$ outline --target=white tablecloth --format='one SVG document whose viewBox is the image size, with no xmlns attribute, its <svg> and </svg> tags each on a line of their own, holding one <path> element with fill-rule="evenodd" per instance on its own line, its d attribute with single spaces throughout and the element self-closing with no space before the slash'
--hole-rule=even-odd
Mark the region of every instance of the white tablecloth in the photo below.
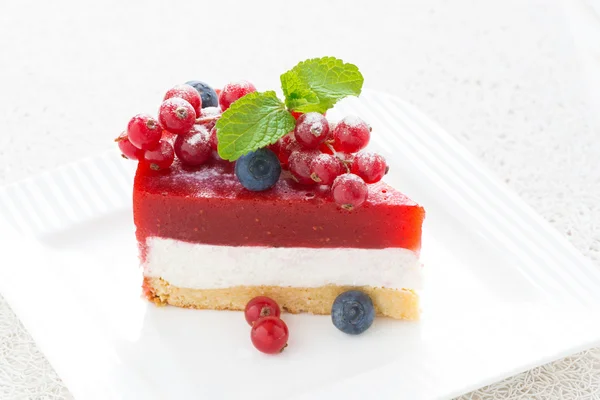
<svg viewBox="0 0 600 400">
<path fill-rule="evenodd" d="M 131 114 L 154 110 L 162 92 L 173 84 L 190 79 L 204 79 L 219 86 L 230 80 L 245 78 L 254 82 L 259 89 L 277 88 L 279 74 L 304 58 L 332 54 L 359 65 L 366 78 L 366 87 L 392 93 L 412 102 L 445 127 L 600 267 L 600 124 L 592 110 L 600 110 L 600 53 L 596 47 L 599 42 L 600 12 L 593 17 L 594 0 L 564 1 L 555 0 L 455 1 L 433 0 L 392 2 L 376 0 L 282 2 L 275 0 L 261 2 L 203 1 L 153 2 L 108 0 L 87 4 L 73 0 L 0 2 L 0 185 L 103 150 L 121 130 Z M 600 399 L 600 350 L 596 349 L 529 371 L 465 396 L 464 399 Z M 62 399 L 71 397 L 14 314 L 0 296 L 0 399 Z"/>
</svg>

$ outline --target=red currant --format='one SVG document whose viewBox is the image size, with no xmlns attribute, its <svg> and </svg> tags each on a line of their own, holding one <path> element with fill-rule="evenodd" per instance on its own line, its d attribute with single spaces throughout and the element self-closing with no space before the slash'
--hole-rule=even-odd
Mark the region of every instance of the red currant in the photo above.
<svg viewBox="0 0 600 400">
<path fill-rule="evenodd" d="M 200 115 L 202 107 L 202 101 L 201 97 L 199 93 L 195 88 L 191 86 L 186 84 L 181 84 L 183 85 L 178 85 L 168 90 L 164 97 L 163 101 L 172 98 L 180 98 L 185 100 L 193 106 L 196 115 Z"/>
<path fill-rule="evenodd" d="M 327 136 L 323 143 L 320 144 L 319 149 L 322 153 L 329 154 L 333 154 L 336 152 L 335 151 L 333 147 L 333 131 L 335 128 L 336 124 L 332 122 L 329 122 L 329 131 Z"/>
<path fill-rule="evenodd" d="M 210 132 L 210 138 L 209 142 L 212 150 L 216 151 L 218 148 L 218 144 L 217 131 L 216 127 L 213 127 Z"/>
<path fill-rule="evenodd" d="M 222 111 L 225 112 L 230 106 L 234 102 L 244 96 L 248 94 L 256 91 L 255 86 L 249 82 L 245 81 L 240 81 L 227 84 L 222 90 L 221 94 L 219 96 L 219 101 Z"/>
<path fill-rule="evenodd" d="M 162 136 L 162 128 L 156 119 L 147 114 L 138 114 L 129 121 L 127 129 L 127 134 L 130 142 L 136 147 L 140 149 L 147 150 L 156 147 Z"/>
<path fill-rule="evenodd" d="M 251 327 L 258 319 L 269 316 L 279 317 L 281 312 L 279 307 L 277 303 L 272 299 L 268 297 L 264 296 L 259 296 L 254 298 L 248 302 L 245 308 L 245 319 Z"/>
<path fill-rule="evenodd" d="M 305 148 L 312 149 L 319 147 L 320 144 L 324 142 L 329 134 L 329 125 L 327 119 L 321 114 L 314 112 L 310 112 L 299 116 L 294 132 L 297 142 Z"/>
<path fill-rule="evenodd" d="M 175 134 L 180 134 L 189 132 L 196 120 L 196 114 L 193 107 L 190 103 L 183 99 L 174 97 L 166 100 L 161 104 L 159 111 L 159 120 L 163 127 L 168 131 Z"/>
<path fill-rule="evenodd" d="M 384 157 L 378 154 L 371 152 L 361 152 L 355 156 L 350 168 L 352 173 L 359 176 L 367 183 L 374 183 L 380 181 L 383 177 L 388 172 L 389 168 Z"/>
<path fill-rule="evenodd" d="M 288 165 L 290 155 L 295 151 L 302 149 L 294 137 L 293 132 L 285 136 L 279 140 L 279 148 L 278 157 L 282 166 L 282 168 L 286 168 Z"/>
<path fill-rule="evenodd" d="M 151 169 L 157 171 L 167 169 L 172 165 L 175 156 L 173 146 L 168 142 L 164 140 L 161 140 L 156 148 L 152 150 L 146 151 L 144 154 L 144 162 L 148 164 Z"/>
<path fill-rule="evenodd" d="M 327 154 L 319 154 L 311 161 L 310 166 L 311 178 L 320 185 L 330 185 L 334 182 L 335 178 L 345 172 L 345 168 L 342 161 L 333 155 Z"/>
<path fill-rule="evenodd" d="M 369 141 L 371 128 L 360 118 L 353 116 L 349 116 L 338 122 L 333 132 L 333 146 L 336 151 L 354 153 L 366 147 Z"/>
<path fill-rule="evenodd" d="M 338 205 L 349 211 L 361 206 L 366 200 L 368 196 L 368 188 L 366 183 L 358 175 L 347 173 L 337 177 L 332 186 L 332 192 L 334 199 Z"/>
<path fill-rule="evenodd" d="M 299 183 L 308 185 L 316 183 L 311 177 L 311 171 L 310 169 L 311 163 L 320 153 L 315 150 L 297 150 L 292 153 L 289 158 L 288 163 L 289 170 L 292 174 L 292 178 Z"/>
<path fill-rule="evenodd" d="M 217 107 L 204 107 L 201 112 L 195 123 L 203 125 L 210 131 L 216 124 L 221 115 L 221 110 Z"/>
<path fill-rule="evenodd" d="M 289 334 L 288 327 L 282 320 L 277 317 L 272 316 L 268 316 L 259 319 L 254 323 L 251 329 L 251 340 L 256 349 L 264 353 L 271 354 L 276 354 L 282 352 L 287 345 Z"/>
<path fill-rule="evenodd" d="M 139 160 L 143 155 L 144 151 L 134 146 L 130 141 L 127 136 L 127 132 L 122 132 L 119 136 L 115 141 L 117 143 L 123 157 L 127 159 L 134 160 Z"/>
<path fill-rule="evenodd" d="M 290 111 L 290 113 L 297 121 L 298 119 L 298 118 L 304 114 L 304 113 L 296 111 Z"/>
<path fill-rule="evenodd" d="M 178 135 L 174 145 L 174 152 L 184 165 L 195 167 L 203 164 L 208 161 L 212 154 L 212 150 L 210 140 L 210 134 L 203 125 L 197 125 L 187 133 Z"/>
<path fill-rule="evenodd" d="M 267 148 L 274 152 L 278 157 L 279 159 L 279 155 L 281 142 L 279 139 L 278 141 L 274 143 L 267 146 Z"/>
</svg>

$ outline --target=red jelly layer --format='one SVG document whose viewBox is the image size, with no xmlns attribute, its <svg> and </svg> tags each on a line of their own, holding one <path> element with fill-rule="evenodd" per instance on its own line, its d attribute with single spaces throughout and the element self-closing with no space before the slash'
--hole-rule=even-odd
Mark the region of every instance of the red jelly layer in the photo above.
<svg viewBox="0 0 600 400">
<path fill-rule="evenodd" d="M 157 172 L 141 165 L 137 169 L 134 187 L 134 218 L 137 229 L 137 238 L 142 244 L 150 235 L 196 243 L 238 246 L 307 247 L 315 248 L 330 247 L 378 248 L 399 247 L 414 250 L 420 250 L 422 224 L 425 214 L 423 208 L 390 186 L 382 182 L 369 186 L 368 200 L 359 208 L 349 212 L 338 207 L 333 200 L 328 188 L 300 185 L 283 176 L 273 189 L 262 192 L 251 192 L 242 187 L 233 172 L 233 163 L 214 161 L 198 169 L 188 169 L 177 162 L 167 171 Z"/>
</svg>

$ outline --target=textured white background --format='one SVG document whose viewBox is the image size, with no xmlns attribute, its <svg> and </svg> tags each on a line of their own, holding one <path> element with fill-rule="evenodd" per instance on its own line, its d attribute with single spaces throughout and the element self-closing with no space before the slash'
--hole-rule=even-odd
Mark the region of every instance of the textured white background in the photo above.
<svg viewBox="0 0 600 400">
<path fill-rule="evenodd" d="M 595 1 L 521 0 L 489 1 L 462 0 L 388 1 L 305 1 L 294 3 L 274 0 L 245 2 L 221 1 L 138 2 L 57 0 L 50 2 L 0 0 L 0 184 L 11 182 L 106 148 L 133 113 L 156 110 L 161 94 L 172 84 L 191 79 L 204 79 L 218 86 L 241 77 L 253 81 L 259 89 L 277 88 L 279 74 L 303 58 L 331 54 L 361 66 L 368 87 L 397 95 L 412 102 L 445 127 L 600 267 L 600 125 L 595 117 L 600 91 L 591 85 L 598 80 L 600 55 L 584 53 L 600 39 L 589 41 L 594 29 L 587 30 L 579 23 L 569 26 L 579 8 L 595 23 L 590 5 Z M 600 399 L 600 350 L 596 349 L 541 367 L 465 396 L 463 399 Z M 0 399 L 62 399 L 71 397 L 8 306 L 0 296 Z"/>
</svg>

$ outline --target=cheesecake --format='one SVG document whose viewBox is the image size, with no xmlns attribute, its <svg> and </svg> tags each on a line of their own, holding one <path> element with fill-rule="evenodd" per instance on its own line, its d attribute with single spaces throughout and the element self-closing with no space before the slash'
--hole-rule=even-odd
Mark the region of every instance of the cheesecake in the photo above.
<svg viewBox="0 0 600 400">
<path fill-rule="evenodd" d="M 214 160 L 200 168 L 188 168 L 176 161 L 168 170 L 156 172 L 141 162 L 138 167 L 134 185 L 134 217 L 144 277 L 144 294 L 154 303 L 201 309 L 243 310 L 249 300 L 258 295 L 269 296 L 279 303 L 284 311 L 328 314 L 337 295 L 351 288 L 359 288 L 370 295 L 378 315 L 401 319 L 417 319 L 419 315 L 419 300 L 417 292 L 422 286 L 422 268 L 419 257 L 424 209 L 392 187 L 382 182 L 370 185 L 368 198 L 360 208 L 349 212 L 337 206 L 326 187 L 300 185 L 284 174 L 271 190 L 251 193 L 241 185 L 234 173 L 233 164 L 226 161 Z"/>
<path fill-rule="evenodd" d="M 337 298 L 370 299 L 364 309 L 376 314 L 397 319 L 416 320 L 420 315 L 419 292 L 422 287 L 422 266 L 419 258 L 425 209 L 385 181 L 389 166 L 385 159 L 367 148 L 373 129 L 358 116 L 346 116 L 338 121 L 330 121 L 325 114 L 341 98 L 360 95 L 364 79 L 356 67 L 331 56 L 302 62 L 281 76 L 284 102 L 273 91 L 259 92 L 249 81 L 233 82 L 218 90 L 199 80 L 175 86 L 166 93 L 156 118 L 149 114 L 138 114 L 130 120 L 126 130 L 116 140 L 123 156 L 138 161 L 133 190 L 133 212 L 143 277 L 143 295 L 154 304 L 200 309 L 243 310 L 250 301 L 258 296 L 270 297 L 285 311 L 293 313 L 331 314 Z"/>
</svg>

